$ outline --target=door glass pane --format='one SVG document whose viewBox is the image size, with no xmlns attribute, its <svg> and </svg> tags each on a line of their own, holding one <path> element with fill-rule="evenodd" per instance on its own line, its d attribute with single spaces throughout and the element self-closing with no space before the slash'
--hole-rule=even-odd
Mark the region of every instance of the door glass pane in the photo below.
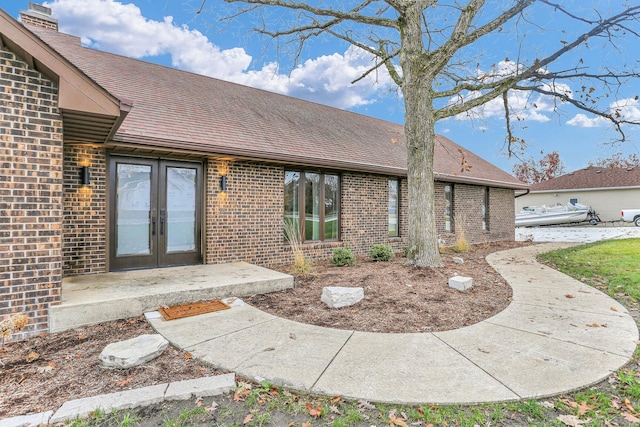
<svg viewBox="0 0 640 427">
<path fill-rule="evenodd" d="M 117 183 L 117 214 L 117 224 L 116 231 L 117 237 L 116 256 L 128 255 L 147 255 L 151 253 L 150 229 L 151 171 L 151 166 L 145 165 L 124 164 L 118 163 L 116 177 Z"/>
<path fill-rule="evenodd" d="M 324 221 L 325 227 L 324 229 L 325 239 L 338 239 L 338 221 L 339 199 L 339 177 L 335 175 L 324 175 L 325 192 L 324 197 L 325 206 Z"/>
<path fill-rule="evenodd" d="M 316 173 L 305 173 L 305 240 L 320 240 L 320 175 Z"/>
<path fill-rule="evenodd" d="M 300 225 L 299 222 L 300 218 L 299 197 L 299 192 L 300 172 L 287 171 L 285 172 L 284 193 L 285 191 L 284 200 L 284 219 L 285 223 L 290 224 L 292 232 L 296 232 L 292 230 L 297 230 L 299 235 Z M 300 241 L 300 236 L 298 235 L 296 236 Z M 284 230 L 288 230 L 287 226 Z"/>
<path fill-rule="evenodd" d="M 192 168 L 167 167 L 166 180 L 166 215 L 164 219 L 166 230 L 166 242 L 167 252 L 188 251 L 195 250 L 196 246 L 196 186 L 197 170 Z"/>
</svg>

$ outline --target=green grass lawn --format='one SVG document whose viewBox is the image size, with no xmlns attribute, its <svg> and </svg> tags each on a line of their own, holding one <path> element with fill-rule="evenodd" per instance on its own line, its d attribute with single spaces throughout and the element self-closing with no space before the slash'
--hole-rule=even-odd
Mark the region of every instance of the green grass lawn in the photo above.
<svg viewBox="0 0 640 427">
<path fill-rule="evenodd" d="M 539 260 L 579 280 L 585 281 L 602 290 L 613 297 L 626 297 L 633 303 L 640 301 L 640 239 L 627 239 L 600 242 L 556 251 L 538 256 Z"/>
</svg>

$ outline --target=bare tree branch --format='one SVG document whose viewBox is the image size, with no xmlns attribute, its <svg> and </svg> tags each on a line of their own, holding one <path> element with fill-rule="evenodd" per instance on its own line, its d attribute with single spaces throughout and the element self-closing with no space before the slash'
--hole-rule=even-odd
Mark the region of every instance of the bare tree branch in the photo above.
<svg viewBox="0 0 640 427">
<path fill-rule="evenodd" d="M 467 32 L 473 19 L 484 4 L 484 0 L 474 0 L 463 10 L 454 30 L 446 44 L 439 49 L 443 51 L 443 59 L 450 60 L 454 53 L 463 47 L 472 43 L 481 37 L 494 31 L 520 13 L 535 2 L 537 0 L 519 0 L 516 5 L 503 13 L 495 19 L 474 31 L 467 34 Z M 442 67 L 447 64 L 446 63 L 439 65 Z M 436 51 L 433 55 L 437 55 Z"/>
<path fill-rule="evenodd" d="M 534 78 L 539 81 L 547 81 L 553 78 L 553 73 L 547 74 L 539 70 L 552 63 L 562 56 L 591 38 L 599 34 L 605 33 L 612 28 L 616 27 L 622 21 L 629 19 L 638 19 L 640 16 L 640 6 L 630 7 L 625 11 L 615 15 L 610 18 L 603 20 L 595 27 L 589 31 L 578 36 L 571 43 L 567 43 L 547 57 L 542 59 L 536 59 L 533 65 L 530 66 L 520 73 L 508 76 L 497 82 L 486 85 L 474 86 L 479 90 L 491 89 L 485 93 L 478 97 L 466 100 L 461 103 L 447 106 L 437 111 L 436 115 L 439 119 L 456 115 L 477 107 L 501 95 L 509 89 L 514 88 L 517 83 L 523 81 Z M 447 93 L 451 93 L 458 94 L 465 87 L 470 87 L 463 83 Z M 434 97 L 440 97 L 440 94 L 434 94 Z M 558 96 L 562 96 L 562 94 L 553 93 Z"/>
<path fill-rule="evenodd" d="M 398 25 L 396 21 L 387 18 L 370 16 L 358 13 L 367 6 L 377 1 L 375 0 L 366 0 L 362 3 L 354 8 L 349 12 L 343 12 L 338 9 L 325 9 L 311 6 L 305 2 L 301 2 L 277 0 L 224 0 L 228 3 L 236 3 L 257 4 L 271 6 L 277 6 L 287 8 L 293 10 L 299 10 L 309 12 L 318 16 L 336 18 L 336 22 L 345 21 L 350 21 L 370 25 L 398 29 Z M 277 35 L 281 32 L 273 32 L 273 35 Z"/>
</svg>

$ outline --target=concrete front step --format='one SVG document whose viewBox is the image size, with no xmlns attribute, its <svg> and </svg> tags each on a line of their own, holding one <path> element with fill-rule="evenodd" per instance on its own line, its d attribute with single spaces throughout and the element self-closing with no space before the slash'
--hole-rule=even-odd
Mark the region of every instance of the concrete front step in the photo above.
<svg viewBox="0 0 640 427">
<path fill-rule="evenodd" d="M 242 262 L 223 264 L 214 264 L 119 272 L 93 275 L 75 276 L 63 279 L 62 290 L 62 301 L 60 305 L 50 307 L 50 332 L 58 332 L 78 327 L 136 316 L 162 307 L 209 299 L 247 296 L 292 288 L 294 284 L 293 277 L 289 275 Z"/>
</svg>

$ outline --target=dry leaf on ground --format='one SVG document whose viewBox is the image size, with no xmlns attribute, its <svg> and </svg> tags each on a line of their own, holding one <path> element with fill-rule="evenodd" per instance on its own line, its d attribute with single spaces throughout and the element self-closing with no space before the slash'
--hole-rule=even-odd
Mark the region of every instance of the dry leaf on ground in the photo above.
<svg viewBox="0 0 640 427">
<path fill-rule="evenodd" d="M 322 407 L 319 403 L 315 408 L 311 403 L 307 402 L 306 405 L 309 415 L 316 418 L 321 416 L 322 412 Z"/>
<path fill-rule="evenodd" d="M 640 418 L 639 418 L 634 415 L 630 413 L 625 412 L 623 415 L 626 421 L 633 423 L 640 423 Z"/>
<path fill-rule="evenodd" d="M 556 418 L 559 420 L 564 424 L 569 427 L 580 427 L 589 422 L 590 420 L 591 419 L 587 419 L 583 420 L 578 417 L 574 415 L 560 415 Z"/>
</svg>

